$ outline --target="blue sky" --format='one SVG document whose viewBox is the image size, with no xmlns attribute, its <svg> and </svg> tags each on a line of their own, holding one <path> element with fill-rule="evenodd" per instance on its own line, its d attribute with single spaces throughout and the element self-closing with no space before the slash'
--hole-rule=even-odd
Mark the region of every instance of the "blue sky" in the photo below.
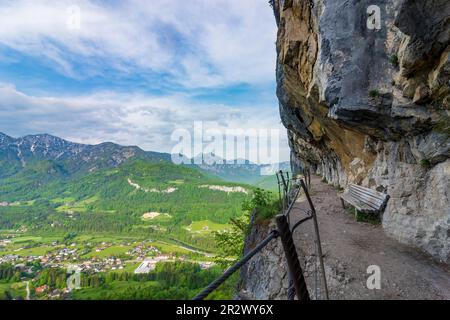
<svg viewBox="0 0 450 320">
<path fill-rule="evenodd" d="M 15 136 L 47 132 L 73 141 L 85 143 L 114 142 L 127 145 L 138 145 L 144 149 L 171 152 L 170 136 L 173 131 L 180 128 L 190 129 L 195 121 L 217 121 L 222 129 L 231 128 L 280 129 L 282 137 L 281 160 L 289 159 L 284 129 L 280 123 L 275 92 L 275 51 L 276 27 L 271 9 L 266 0 L 168 0 L 90 1 L 0 0 L 0 121 L 0 131 Z"/>
</svg>

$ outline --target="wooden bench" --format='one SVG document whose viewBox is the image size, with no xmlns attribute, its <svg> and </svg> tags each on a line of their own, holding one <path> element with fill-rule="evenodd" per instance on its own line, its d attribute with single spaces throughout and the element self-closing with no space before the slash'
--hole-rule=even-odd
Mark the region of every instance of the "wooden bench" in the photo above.
<svg viewBox="0 0 450 320">
<path fill-rule="evenodd" d="M 389 199 L 389 195 L 367 188 L 353 184 L 350 184 L 347 190 L 344 191 L 340 196 L 343 208 L 345 209 L 345 202 L 351 204 L 355 209 L 355 215 L 356 217 L 358 212 L 361 212 L 369 214 L 379 214 L 384 210 Z"/>
</svg>

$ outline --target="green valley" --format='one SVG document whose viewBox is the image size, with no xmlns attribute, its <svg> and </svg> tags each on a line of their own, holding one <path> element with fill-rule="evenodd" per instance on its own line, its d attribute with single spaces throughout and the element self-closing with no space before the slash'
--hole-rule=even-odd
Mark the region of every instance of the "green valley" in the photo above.
<svg viewBox="0 0 450 320">
<path fill-rule="evenodd" d="M 243 216 L 243 206 L 251 197 L 256 187 L 223 180 L 217 175 L 192 165 L 176 165 L 167 160 L 168 156 L 124 147 L 107 144 L 96 146 L 74 145 L 50 136 L 30 136 L 29 149 L 16 152 L 24 143 L 15 145 L 13 138 L 7 139 L 7 144 L 0 145 L 0 266 L 5 269 L 0 274 L 0 298 L 27 298 L 25 287 L 28 281 L 30 299 L 128 299 L 189 298 L 220 273 L 224 266 L 215 264 L 217 245 L 213 234 L 231 229 L 230 220 Z M 82 289 L 68 291 L 66 270 L 73 267 L 81 271 Z M 217 298 L 231 297 L 233 284 L 231 282 L 217 293 Z M 188 278 L 175 280 L 173 273 L 186 268 L 192 271 Z M 176 283 L 185 283 L 177 294 L 173 293 L 172 286 Z M 47 149 L 44 153 L 38 146 L 43 140 Z M 81 156 L 77 150 L 84 150 Z"/>
</svg>

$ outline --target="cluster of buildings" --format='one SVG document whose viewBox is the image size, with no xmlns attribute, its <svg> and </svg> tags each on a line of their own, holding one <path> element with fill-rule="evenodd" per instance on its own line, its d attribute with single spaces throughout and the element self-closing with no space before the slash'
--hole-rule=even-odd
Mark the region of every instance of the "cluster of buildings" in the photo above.
<svg viewBox="0 0 450 320">
<path fill-rule="evenodd" d="M 77 248 L 77 243 L 72 243 L 70 246 L 60 247 L 41 256 L 21 256 L 15 254 L 0 256 L 0 263 L 10 263 L 19 266 L 39 261 L 42 267 L 59 268 L 66 268 L 70 265 L 82 271 L 91 272 L 100 272 L 120 270 L 124 270 L 126 263 L 122 258 L 112 256 L 100 258 L 94 254 L 89 257 L 83 255 L 91 250 L 84 250 Z M 175 261 L 176 257 L 173 255 L 165 255 L 157 248 L 149 244 L 150 240 L 146 240 L 133 247 L 124 254 L 130 257 L 129 262 L 134 262 L 141 261 L 140 265 L 135 269 L 134 273 L 138 274 L 149 273 L 155 269 L 157 263 Z M 113 245 L 103 242 L 97 246 L 92 250 L 99 253 Z M 206 270 L 212 266 L 212 262 L 201 262 L 200 267 Z M 0 245 L 6 246 L 13 241 L 8 239 L 1 240 Z M 187 258 L 181 257 L 177 259 L 185 261 Z M 64 292 L 56 292 L 55 295 L 64 294 Z M 56 247 L 59 244 L 55 242 L 51 244 Z M 86 246 L 92 248 L 92 246 L 89 242 Z M 131 247 L 133 243 L 126 244 Z M 40 290 L 46 290 L 43 286 Z"/>
<path fill-rule="evenodd" d="M 56 254 L 48 254 L 42 257 L 41 260 L 41 264 L 45 264 L 52 260 L 57 263 L 61 262 L 72 261 L 76 261 L 80 258 L 77 252 L 79 250 L 76 248 L 71 249 L 67 248 L 64 248 L 57 251 Z"/>
<path fill-rule="evenodd" d="M 113 257 L 107 258 L 103 260 L 99 260 L 95 258 L 91 258 L 90 260 L 84 261 L 80 263 L 72 265 L 82 272 L 84 271 L 89 272 L 95 272 L 95 273 L 107 271 L 123 270 L 125 266 L 125 262 L 118 258 Z"/>
<path fill-rule="evenodd" d="M 18 268 L 19 268 L 26 263 L 32 263 L 39 259 L 39 257 L 33 256 L 27 256 L 25 257 L 13 254 L 9 254 L 9 255 L 0 256 L 0 264 L 5 263 L 13 264 L 14 265 Z"/>
<path fill-rule="evenodd" d="M 214 263 L 212 262 L 201 262 L 200 265 L 201 268 L 204 269 L 208 269 L 214 265 Z"/>
<path fill-rule="evenodd" d="M 125 253 L 136 258 L 136 260 L 141 260 L 141 261 L 145 259 L 150 255 L 151 256 L 157 255 L 161 253 L 159 249 L 155 247 L 146 245 L 145 243 L 142 243 Z"/>
<path fill-rule="evenodd" d="M 99 246 L 95 248 L 95 252 L 98 253 L 102 252 L 103 251 L 112 245 L 106 242 L 102 242 Z M 88 245 L 90 245 L 89 243 Z"/>
<path fill-rule="evenodd" d="M 17 255 L 10 254 L 8 255 L 0 256 L 0 264 L 5 263 L 13 263 L 19 260 L 20 257 Z"/>
<path fill-rule="evenodd" d="M 173 261 L 172 257 L 168 255 L 161 255 L 153 258 L 148 258 L 143 261 L 134 272 L 136 274 L 141 274 L 148 273 L 152 271 L 156 268 L 156 264 L 160 262 L 164 262 Z"/>
<path fill-rule="evenodd" d="M 161 255 L 151 258 L 147 258 L 135 269 L 134 273 L 137 274 L 143 274 L 148 273 L 152 271 L 156 268 L 157 263 L 162 262 L 171 262 L 175 261 L 176 257 L 169 255 Z M 203 269 L 208 269 L 215 264 L 212 262 L 200 262 L 200 267 Z M 182 257 L 177 259 L 183 261 L 187 261 L 188 260 Z"/>
<path fill-rule="evenodd" d="M 53 289 L 53 290 L 47 285 L 43 285 L 36 288 L 35 289 L 35 294 L 37 295 L 41 295 L 45 294 L 49 299 L 64 299 L 68 297 L 69 297 L 70 291 L 68 288 L 62 289 Z"/>
<path fill-rule="evenodd" d="M 4 240 L 0 240 L 0 247 L 5 247 L 13 242 L 11 241 L 13 240 L 7 239 L 2 239 Z"/>
</svg>

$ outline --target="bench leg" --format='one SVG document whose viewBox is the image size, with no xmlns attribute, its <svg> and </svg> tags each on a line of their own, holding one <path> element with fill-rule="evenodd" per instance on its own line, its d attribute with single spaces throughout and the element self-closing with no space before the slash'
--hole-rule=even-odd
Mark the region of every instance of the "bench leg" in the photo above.
<svg viewBox="0 0 450 320">
<path fill-rule="evenodd" d="M 345 204 L 343 199 L 341 197 L 340 199 L 341 203 L 344 210 L 345 210 Z"/>
<path fill-rule="evenodd" d="M 358 210 L 355 208 L 354 207 L 355 217 L 356 222 L 357 220 L 358 214 Z"/>
</svg>

